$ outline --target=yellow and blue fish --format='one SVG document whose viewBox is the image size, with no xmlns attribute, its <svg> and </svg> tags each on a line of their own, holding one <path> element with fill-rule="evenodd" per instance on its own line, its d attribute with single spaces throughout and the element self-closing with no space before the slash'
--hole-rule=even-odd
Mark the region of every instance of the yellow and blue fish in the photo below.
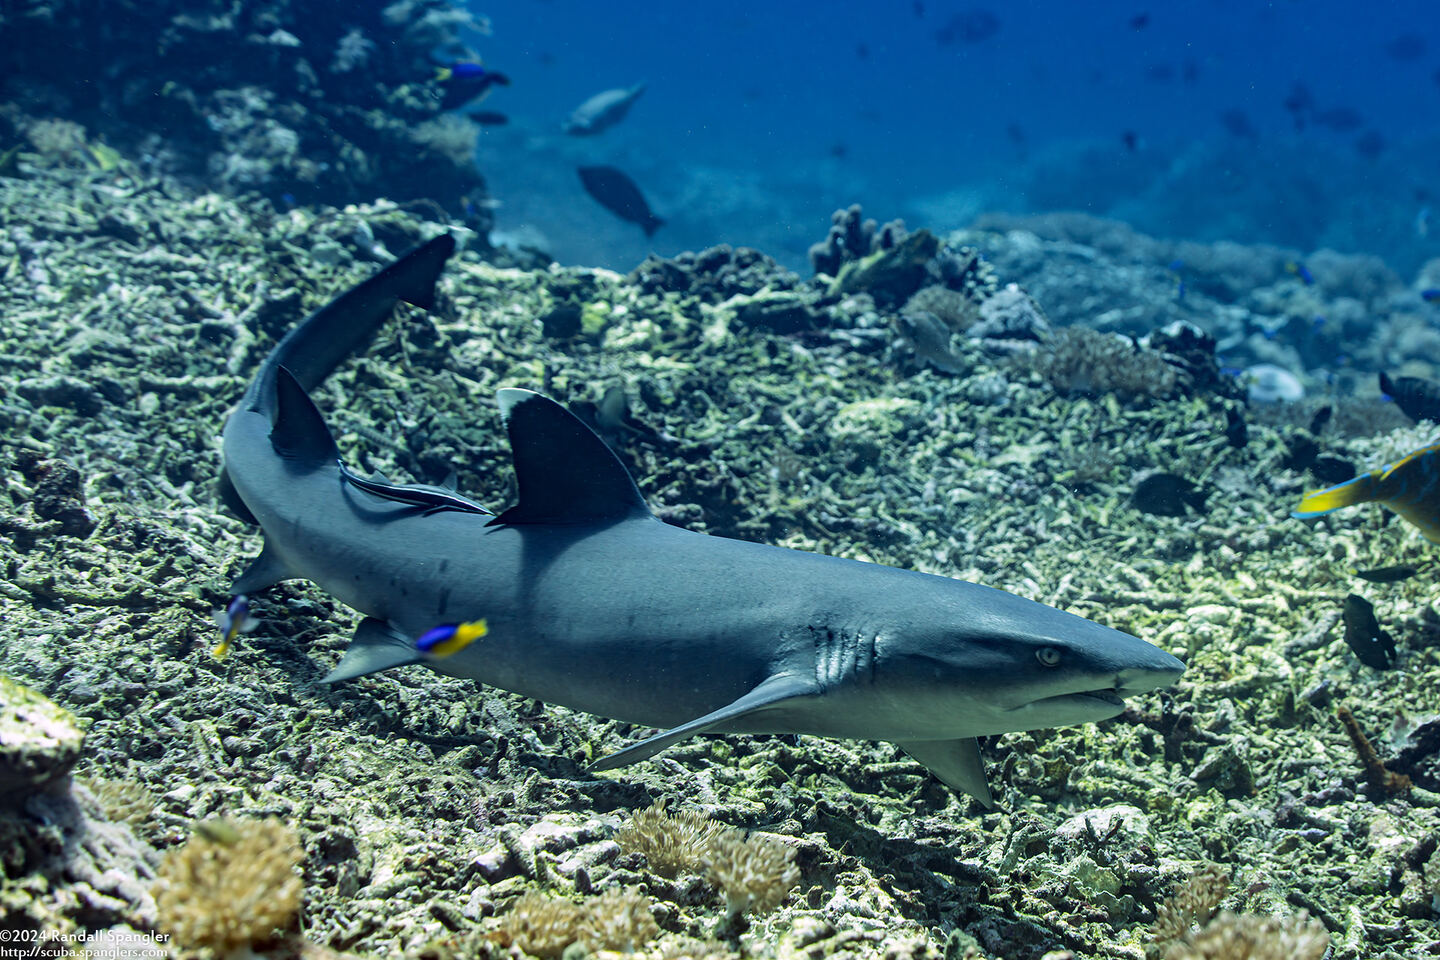
<svg viewBox="0 0 1440 960">
<path fill-rule="evenodd" d="M 221 632 L 221 641 L 210 651 L 215 659 L 224 659 L 229 653 L 239 634 L 253 632 L 261 622 L 250 613 L 248 598 L 242 594 L 233 598 L 224 610 L 215 611 L 213 617 Z"/>
<path fill-rule="evenodd" d="M 1294 518 L 1307 519 L 1323 515 L 1341 508 L 1372 501 L 1384 505 L 1418 528 L 1428 541 L 1440 544 L 1440 443 L 1416 450 L 1398 461 L 1334 486 L 1306 494 L 1291 514 Z"/>
<path fill-rule="evenodd" d="M 488 626 L 485 618 L 476 621 L 454 624 L 444 624 L 428 630 L 416 640 L 416 648 L 422 653 L 435 658 L 444 658 L 457 653 L 488 633 Z"/>
</svg>

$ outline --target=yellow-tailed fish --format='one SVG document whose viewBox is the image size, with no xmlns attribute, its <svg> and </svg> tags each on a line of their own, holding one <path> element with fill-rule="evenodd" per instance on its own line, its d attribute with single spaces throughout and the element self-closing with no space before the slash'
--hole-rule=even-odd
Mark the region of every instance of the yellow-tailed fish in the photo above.
<svg viewBox="0 0 1440 960">
<path fill-rule="evenodd" d="M 1414 451 L 1393 465 L 1389 464 L 1340 484 L 1306 494 L 1290 516 L 1306 520 L 1341 508 L 1372 501 L 1384 505 L 1418 528 L 1428 541 L 1440 543 L 1440 443 Z"/>
<path fill-rule="evenodd" d="M 416 640 L 416 647 L 420 652 L 436 658 L 443 658 L 453 655 L 488 633 L 487 620 L 482 619 L 458 624 L 444 624 L 431 629 Z"/>
<path fill-rule="evenodd" d="M 249 633 L 256 629 L 260 622 L 249 611 L 248 598 L 242 594 L 231 599 L 226 609 L 214 611 L 214 619 L 221 632 L 221 642 L 210 651 L 215 659 L 223 659 L 228 655 L 236 638 L 242 633 Z"/>
</svg>

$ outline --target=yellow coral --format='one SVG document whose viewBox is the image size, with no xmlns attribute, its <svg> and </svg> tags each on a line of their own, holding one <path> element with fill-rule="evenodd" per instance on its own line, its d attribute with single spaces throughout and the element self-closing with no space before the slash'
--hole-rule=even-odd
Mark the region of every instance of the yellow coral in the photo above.
<svg viewBox="0 0 1440 960">
<path fill-rule="evenodd" d="M 512 945 L 529 955 L 550 960 L 560 957 L 571 944 L 582 944 L 590 950 L 621 950 L 632 951 L 658 935 L 659 929 L 652 915 L 649 898 L 638 891 L 611 889 L 597 897 L 578 903 L 537 892 L 528 893 L 517 899 L 498 927 L 494 939 L 507 946 Z"/>
<path fill-rule="evenodd" d="M 734 828 L 711 820 L 705 813 L 696 809 L 686 809 L 673 814 L 667 813 L 663 799 L 647 809 L 632 815 L 630 822 L 616 832 L 615 839 L 622 850 L 644 854 L 649 868 L 660 876 L 672 878 L 685 869 L 697 871 L 701 869 L 710 845 L 729 832 L 734 832 Z"/>
<path fill-rule="evenodd" d="M 706 856 L 706 875 L 724 894 L 728 914 L 735 916 L 745 913 L 761 914 L 770 912 L 780 905 L 801 876 L 794 863 L 795 851 L 778 840 L 762 836 L 743 837 L 738 830 L 713 842 Z"/>
<path fill-rule="evenodd" d="M 737 828 L 712 821 L 701 811 L 691 809 L 668 814 L 662 801 L 632 816 L 631 822 L 616 833 L 616 841 L 623 850 L 642 853 L 653 871 L 669 878 L 684 870 L 700 872 L 723 892 L 728 914 L 763 913 L 775 909 L 799 880 L 799 869 L 793 864 L 795 851 L 776 839 L 756 835 L 748 837 Z"/>
<path fill-rule="evenodd" d="M 294 831 L 278 820 L 236 822 L 222 821 L 201 824 L 188 842 L 166 854 L 158 873 L 155 896 L 160 925 L 184 949 L 210 948 L 222 954 L 268 942 L 284 934 L 298 914 L 303 884 L 295 869 L 304 855 Z"/>
</svg>

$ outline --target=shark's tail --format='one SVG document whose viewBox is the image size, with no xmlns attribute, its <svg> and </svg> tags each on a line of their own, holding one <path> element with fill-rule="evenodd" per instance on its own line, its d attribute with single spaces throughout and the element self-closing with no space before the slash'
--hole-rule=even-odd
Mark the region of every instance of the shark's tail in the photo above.
<svg viewBox="0 0 1440 960">
<path fill-rule="evenodd" d="M 289 371 L 302 389 L 309 392 L 321 383 L 341 361 L 364 348 L 401 300 L 428 310 L 433 308 L 435 282 L 456 245 L 454 238 L 447 233 L 419 246 L 308 317 L 278 343 L 260 369 L 246 397 L 246 407 L 274 414 L 276 373 L 282 366 Z"/>
</svg>

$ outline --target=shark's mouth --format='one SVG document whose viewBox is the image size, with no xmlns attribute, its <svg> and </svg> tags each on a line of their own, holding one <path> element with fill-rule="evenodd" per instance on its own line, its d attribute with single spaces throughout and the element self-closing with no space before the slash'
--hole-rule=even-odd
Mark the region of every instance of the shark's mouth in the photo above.
<svg viewBox="0 0 1440 960">
<path fill-rule="evenodd" d="M 1049 707 L 1072 706 L 1083 706 L 1095 709 L 1102 704 L 1117 713 L 1124 710 L 1126 703 L 1113 687 L 1089 691 L 1077 691 L 1053 696 L 1024 704 L 1022 709 L 1043 709 Z"/>
</svg>

